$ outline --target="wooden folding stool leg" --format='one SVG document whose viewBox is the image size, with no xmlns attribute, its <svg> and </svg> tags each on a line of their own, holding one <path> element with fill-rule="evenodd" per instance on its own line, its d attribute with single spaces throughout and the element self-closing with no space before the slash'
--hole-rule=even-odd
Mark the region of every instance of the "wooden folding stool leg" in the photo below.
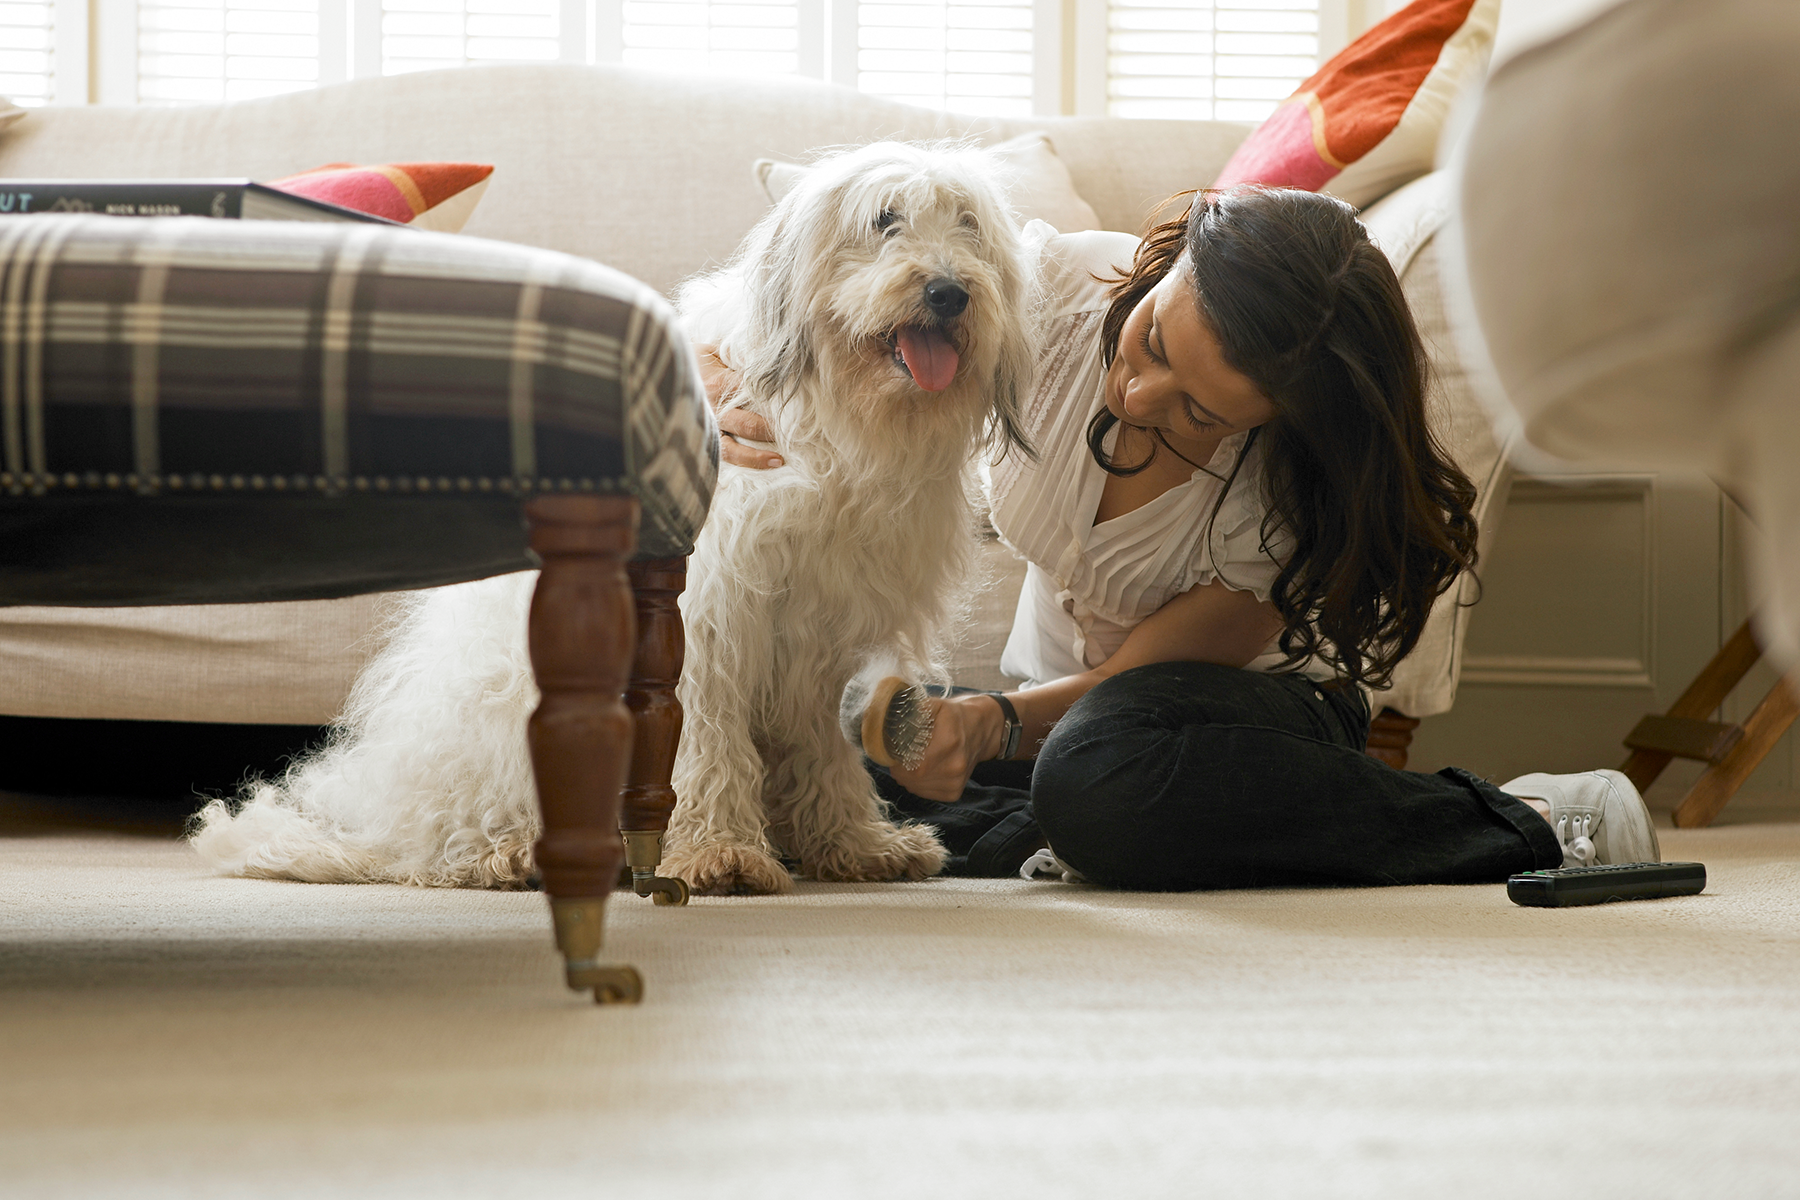
<svg viewBox="0 0 1800 1200">
<path fill-rule="evenodd" d="M 1711 823 L 1729 800 L 1800 714 L 1800 669 L 1796 669 L 1777 682 L 1741 726 L 1741 738 L 1703 773 L 1674 812 L 1674 823 L 1680 827 L 1701 827 Z"/>
<path fill-rule="evenodd" d="M 1646 790 L 1676 756 L 1710 764 L 1674 812 L 1674 823 L 1682 828 L 1709 825 L 1800 712 L 1800 671 L 1793 672 L 1774 686 L 1742 726 L 1711 721 L 1710 716 L 1761 657 L 1747 621 L 1726 643 L 1664 715 L 1645 716 L 1624 740 L 1631 753 L 1620 769 L 1641 792 Z"/>
<path fill-rule="evenodd" d="M 622 795 L 621 826 L 629 874 L 621 877 L 621 886 L 629 885 L 639 896 L 650 895 L 658 905 L 686 905 L 688 886 L 681 880 L 656 875 L 676 796 L 670 784 L 684 714 L 676 696 L 685 650 L 684 629 L 676 601 L 685 586 L 687 559 L 678 557 L 630 562 L 627 569 L 634 595 L 637 625 L 636 647 L 625 701 L 636 722 L 630 773 Z"/>
<path fill-rule="evenodd" d="M 622 698 L 635 639 L 635 617 L 625 563 L 635 545 L 638 512 L 635 498 L 548 494 L 526 504 L 531 546 L 543 562 L 528 619 L 530 656 L 542 699 L 529 724 L 529 744 L 545 831 L 535 846 L 536 862 L 551 904 L 556 940 L 565 960 L 567 984 L 574 990 L 592 989 L 596 1003 L 636 1002 L 642 995 L 642 980 L 633 967 L 599 963 L 605 904 L 618 879 L 625 852 L 619 829 L 620 794 L 629 767 L 634 721 Z"/>
</svg>

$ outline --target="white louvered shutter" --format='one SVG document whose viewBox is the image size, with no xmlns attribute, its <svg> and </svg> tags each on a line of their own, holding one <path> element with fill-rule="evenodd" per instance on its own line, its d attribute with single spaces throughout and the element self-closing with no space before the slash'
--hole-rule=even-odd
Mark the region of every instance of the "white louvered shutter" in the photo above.
<svg viewBox="0 0 1800 1200">
<path fill-rule="evenodd" d="M 55 12 L 137 13 L 135 72 L 105 67 L 98 92 L 151 103 L 217 102 L 303 89 L 325 80 L 496 62 L 617 61 L 636 67 L 716 74 L 801 74 L 850 82 L 867 93 L 932 107 L 1007 117 L 1062 111 L 1130 117 L 1259 120 L 1316 68 L 1324 27 L 1333 41 L 1344 36 L 1345 0 L 1062 0 L 970 0 L 141 0 L 116 6 L 103 0 L 0 0 L 0 92 L 36 104 L 60 93 L 54 58 L 78 32 L 56 42 Z M 79 56 L 61 91 L 79 98 L 89 79 Z M 1033 62 L 1040 53 L 1063 61 Z"/>
<path fill-rule="evenodd" d="M 54 95 L 55 69 L 54 4 L 49 0 L 0 3 L 0 94 L 25 107 L 48 103 Z"/>
<path fill-rule="evenodd" d="M 863 92 L 921 105 L 996 116 L 1028 116 L 1032 110 L 1033 64 L 1033 5 L 1027 0 L 866 0 L 860 4 L 857 44 L 858 88 Z"/>
<path fill-rule="evenodd" d="M 382 0 L 381 43 L 382 73 L 388 75 L 472 64 L 553 61 L 559 58 L 560 21 L 558 0 Z"/>
<path fill-rule="evenodd" d="M 319 39 L 318 0 L 138 0 L 138 99 L 145 104 L 231 101 L 311 88 L 318 83 Z"/>
<path fill-rule="evenodd" d="M 1319 0 L 1110 0 L 1108 28 L 1108 114 L 1116 116 L 1260 121 L 1316 70 L 1319 51 Z"/>
<path fill-rule="evenodd" d="M 799 68 L 798 10 L 794 0 L 624 0 L 621 32 L 622 60 L 625 65 L 657 69 L 732 74 L 795 74 Z"/>
</svg>

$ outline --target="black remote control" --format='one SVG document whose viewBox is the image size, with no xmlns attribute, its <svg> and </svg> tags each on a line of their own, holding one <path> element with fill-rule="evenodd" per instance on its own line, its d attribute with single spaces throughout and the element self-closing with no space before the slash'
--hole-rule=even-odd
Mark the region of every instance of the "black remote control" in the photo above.
<svg viewBox="0 0 1800 1200">
<path fill-rule="evenodd" d="M 1507 882 L 1508 897 L 1518 906 L 1559 907 L 1698 894 L 1706 887 L 1705 865 L 1692 862 L 1660 863 L 1646 862 L 1534 871 L 1512 875 Z"/>
</svg>

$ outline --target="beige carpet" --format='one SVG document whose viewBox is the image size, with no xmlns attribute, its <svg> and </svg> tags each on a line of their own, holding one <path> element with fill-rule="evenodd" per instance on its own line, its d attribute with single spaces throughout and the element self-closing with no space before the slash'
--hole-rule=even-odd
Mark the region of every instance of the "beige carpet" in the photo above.
<svg viewBox="0 0 1800 1200">
<path fill-rule="evenodd" d="M 1044 1197 L 1800 1197 L 1800 825 L 1748 825 L 1665 835 L 1665 856 L 1706 861 L 1712 882 L 1701 898 L 1557 911 L 1515 909 L 1498 887 L 1137 895 L 1007 881 L 804 887 L 786 899 L 706 900 L 676 911 L 621 897 L 610 918 L 612 952 L 648 978 L 643 1007 L 600 1010 L 562 990 L 540 896 L 279 884 L 213 878 L 170 839 L 88 827 L 15 803 L 0 852 L 0 1193 L 8 1197 Z"/>
</svg>

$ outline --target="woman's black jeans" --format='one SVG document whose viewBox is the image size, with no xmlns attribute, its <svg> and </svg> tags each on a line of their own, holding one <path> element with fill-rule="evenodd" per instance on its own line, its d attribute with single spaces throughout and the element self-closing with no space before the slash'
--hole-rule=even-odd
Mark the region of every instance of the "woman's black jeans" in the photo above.
<svg viewBox="0 0 1800 1200">
<path fill-rule="evenodd" d="M 1013 873 L 1033 851 L 1047 843 L 1062 861 L 1099 885 L 1138 890 L 1183 890 L 1314 884 L 1364 885 L 1498 882 L 1513 872 L 1559 866 L 1563 855 L 1549 824 L 1529 806 L 1466 771 L 1452 768 L 1431 775 L 1398 771 L 1366 755 L 1369 709 L 1356 689 L 1326 690 L 1306 679 L 1195 663 L 1163 663 L 1136 668 L 1104 681 L 1075 704 L 1049 737 L 1035 763 L 987 763 L 978 768 L 961 801 L 947 805 L 914 797 L 879 770 L 876 781 L 900 816 L 937 826 L 952 856 L 946 869 L 953 874 L 1000 876 Z"/>
</svg>

